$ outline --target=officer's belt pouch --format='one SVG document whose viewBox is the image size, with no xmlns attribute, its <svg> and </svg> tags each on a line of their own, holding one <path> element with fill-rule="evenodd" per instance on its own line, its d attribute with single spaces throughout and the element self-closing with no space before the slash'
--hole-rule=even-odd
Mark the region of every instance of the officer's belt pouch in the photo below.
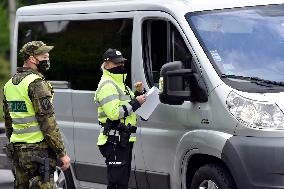
<svg viewBox="0 0 284 189">
<path fill-rule="evenodd" d="M 132 126 L 128 127 L 130 128 L 130 132 L 132 133 L 136 133 L 137 127 Z"/>
<path fill-rule="evenodd" d="M 130 137 L 130 133 L 126 132 L 121 132 L 120 130 L 119 134 L 120 136 L 119 140 L 119 144 L 122 148 L 126 148 L 129 142 Z"/>
<path fill-rule="evenodd" d="M 109 135 L 107 141 L 108 139 L 108 142 L 114 143 L 118 143 L 119 141 L 120 136 L 119 138 L 119 136 Z"/>
</svg>

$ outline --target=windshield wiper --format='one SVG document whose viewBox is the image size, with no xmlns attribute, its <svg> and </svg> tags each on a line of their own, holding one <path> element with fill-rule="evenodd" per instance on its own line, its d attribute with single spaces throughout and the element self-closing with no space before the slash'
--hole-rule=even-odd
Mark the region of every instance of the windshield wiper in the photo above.
<svg viewBox="0 0 284 189">
<path fill-rule="evenodd" d="M 284 86 L 284 82 L 280 81 L 282 82 L 276 81 L 267 80 L 257 77 L 250 77 L 246 76 L 232 75 L 222 74 L 221 77 L 224 78 L 230 78 L 235 79 L 246 80 L 256 84 L 264 86 L 269 87 L 277 85 L 278 86 Z"/>
</svg>

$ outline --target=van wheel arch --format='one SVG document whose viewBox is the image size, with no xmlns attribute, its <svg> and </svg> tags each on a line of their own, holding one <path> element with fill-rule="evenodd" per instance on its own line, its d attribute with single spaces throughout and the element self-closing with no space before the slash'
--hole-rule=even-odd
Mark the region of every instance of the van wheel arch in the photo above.
<svg viewBox="0 0 284 189">
<path fill-rule="evenodd" d="M 202 154 L 196 154 L 194 155 L 193 155 L 189 158 L 187 163 L 186 178 L 186 188 L 189 189 L 190 189 L 192 182 L 193 178 L 195 174 L 198 170 L 200 168 L 203 166 L 210 164 L 211 165 L 217 165 L 224 168 L 232 179 L 232 181 L 234 184 L 235 186 L 235 182 L 233 177 L 230 171 L 224 162 L 220 159 L 214 156 Z"/>
</svg>

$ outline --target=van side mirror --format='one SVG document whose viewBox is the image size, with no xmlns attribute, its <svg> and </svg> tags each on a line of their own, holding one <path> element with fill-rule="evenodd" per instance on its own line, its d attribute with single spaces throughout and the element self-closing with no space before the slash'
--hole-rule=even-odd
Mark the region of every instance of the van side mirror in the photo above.
<svg viewBox="0 0 284 189">
<path fill-rule="evenodd" d="M 190 84 L 190 78 L 193 77 L 193 73 L 191 69 L 183 69 L 183 63 L 179 61 L 174 61 L 176 62 L 171 62 L 164 65 L 161 70 L 161 76 L 163 80 L 162 85 L 162 91 L 160 94 L 160 100 L 162 103 L 174 105 L 181 105 L 184 101 L 189 100 L 190 100 L 191 95 Z"/>
</svg>

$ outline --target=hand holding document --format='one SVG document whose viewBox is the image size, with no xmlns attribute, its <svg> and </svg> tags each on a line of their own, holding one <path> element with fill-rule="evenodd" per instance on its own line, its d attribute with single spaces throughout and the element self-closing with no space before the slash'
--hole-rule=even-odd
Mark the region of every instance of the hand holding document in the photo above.
<svg viewBox="0 0 284 189">
<path fill-rule="evenodd" d="M 146 100 L 139 109 L 136 110 L 136 113 L 144 119 L 147 120 L 153 112 L 157 106 L 160 102 L 159 97 L 159 89 L 156 87 L 152 87 L 146 94 Z"/>
</svg>

